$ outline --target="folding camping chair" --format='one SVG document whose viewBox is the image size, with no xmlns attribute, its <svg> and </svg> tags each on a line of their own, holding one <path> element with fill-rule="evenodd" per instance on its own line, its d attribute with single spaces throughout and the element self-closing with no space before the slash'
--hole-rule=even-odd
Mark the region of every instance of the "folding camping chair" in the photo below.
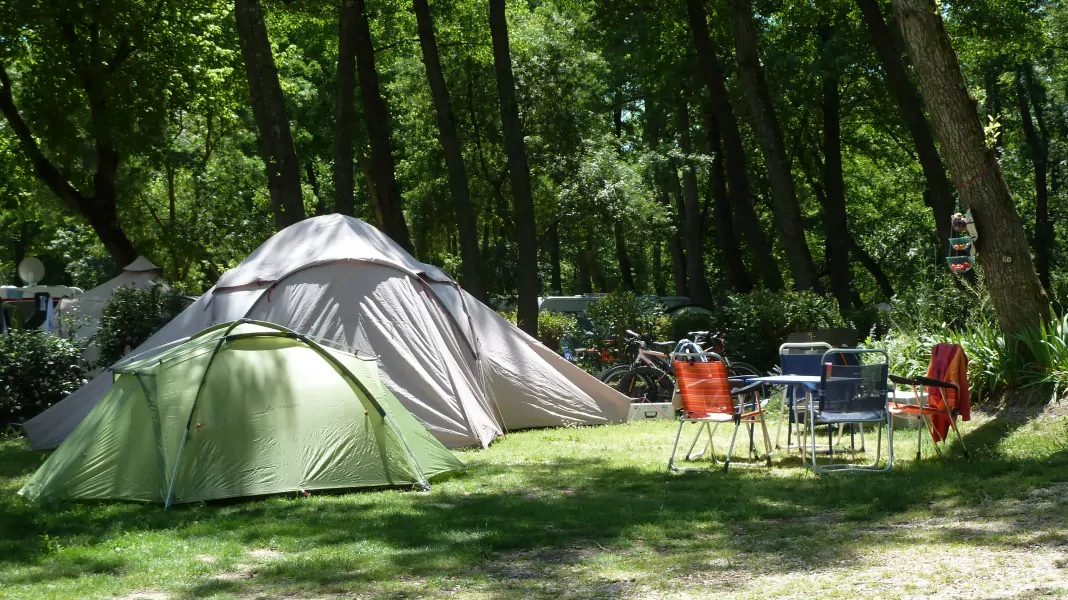
<svg viewBox="0 0 1068 600">
<path fill-rule="evenodd" d="M 942 379 L 953 379 L 946 371 L 952 366 L 959 366 L 965 378 L 968 359 L 960 345 L 939 344 L 933 352 L 927 377 L 908 378 L 891 375 L 890 380 L 898 386 L 909 386 L 912 391 L 912 403 L 904 396 L 900 402 L 896 390 L 888 411 L 895 417 L 917 421 L 917 460 L 921 459 L 922 433 L 925 428 L 930 431 L 936 452 L 942 458 L 944 454 L 938 442 L 946 443 L 948 428 L 953 430 L 966 458 L 970 457 L 956 422 L 957 417 L 967 420 L 970 416 L 967 404 L 967 390 L 961 391 L 962 385 L 967 386 L 966 378 L 960 384 Z M 938 352 L 959 353 L 959 357 L 952 357 L 962 362 L 947 361 L 939 367 L 936 356 Z"/>
<path fill-rule="evenodd" d="M 811 435 L 811 459 L 813 470 L 818 474 L 848 471 L 887 471 L 892 467 L 893 459 L 892 431 L 889 408 L 888 357 L 884 350 L 870 349 L 834 349 L 825 353 L 822 358 L 823 367 L 818 400 L 809 404 L 807 417 L 808 430 Z M 880 467 L 881 455 L 882 427 L 878 427 L 877 455 L 872 463 L 865 465 L 858 465 L 852 462 L 834 462 L 834 446 L 828 448 L 829 462 L 821 465 L 817 459 L 815 426 L 820 425 L 864 424 L 885 425 L 888 432 L 888 460 L 885 466 Z M 849 452 L 855 457 L 856 451 L 854 446 Z M 840 355 L 840 360 L 835 361 L 835 355 Z M 881 356 L 882 361 L 875 360 Z"/>
<path fill-rule="evenodd" d="M 685 460 L 689 461 L 709 451 L 714 464 L 721 462 L 715 453 L 713 424 L 733 422 L 734 427 L 729 448 L 722 462 L 724 472 L 729 469 L 739 428 L 744 424 L 749 428 L 749 456 L 752 462 L 739 464 L 755 464 L 762 459 L 770 467 L 772 450 L 770 436 L 764 419 L 765 403 L 761 402 L 759 391 L 763 385 L 759 383 L 745 385 L 742 379 L 730 380 L 726 361 L 717 354 L 709 352 L 699 353 L 672 353 L 672 360 L 682 407 L 678 431 L 669 462 L 669 470 L 694 470 L 676 468 L 674 461 L 684 424 L 688 422 L 697 423 L 699 427 Z M 761 428 L 765 452 L 757 455 L 754 437 L 757 423 Z M 709 438 L 704 450 L 695 455 L 693 451 L 705 430 Z"/>
<path fill-rule="evenodd" d="M 779 351 L 781 371 L 783 375 L 821 376 L 823 354 L 833 348 L 827 342 L 806 342 L 788 342 L 781 345 Z M 811 399 L 808 390 L 802 386 L 791 385 L 784 389 L 780 418 L 775 437 L 777 450 L 780 446 L 782 423 L 787 421 L 787 452 L 795 448 L 791 440 L 794 427 L 798 427 L 796 434 L 797 448 L 801 449 L 801 435 L 800 426 L 804 412 L 807 411 L 807 406 L 800 403 Z"/>
</svg>

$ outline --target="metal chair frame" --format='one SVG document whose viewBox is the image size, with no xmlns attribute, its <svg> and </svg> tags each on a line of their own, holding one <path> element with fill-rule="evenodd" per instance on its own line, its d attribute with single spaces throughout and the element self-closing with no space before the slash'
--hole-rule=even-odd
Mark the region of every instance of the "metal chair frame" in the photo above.
<svg viewBox="0 0 1068 600">
<path fill-rule="evenodd" d="M 889 471 L 893 464 L 893 437 L 892 418 L 889 408 L 891 394 L 890 383 L 886 383 L 886 390 L 882 410 L 882 419 L 852 419 L 834 418 L 832 413 L 830 418 L 826 417 L 823 406 L 827 398 L 829 373 L 825 371 L 822 376 L 818 402 L 811 402 L 808 407 L 808 432 L 812 435 L 811 464 L 814 472 L 819 475 L 831 473 L 856 471 L 881 472 Z M 830 462 L 821 465 L 817 459 L 816 435 L 815 428 L 817 424 L 834 425 L 834 424 L 869 423 L 879 424 L 876 455 L 872 463 L 861 465 L 853 463 L 833 463 L 833 446 L 829 448 Z M 860 356 L 866 354 L 881 354 L 884 358 L 884 365 L 888 370 L 889 358 L 885 351 L 878 349 L 856 349 L 836 348 L 825 353 L 821 362 L 827 365 L 829 356 L 834 354 L 855 355 Z M 888 448 L 888 459 L 885 466 L 881 467 L 882 425 L 887 428 Z M 855 459 L 857 449 L 853 447 L 849 450 Z"/>
<path fill-rule="evenodd" d="M 893 417 L 919 421 L 917 428 L 917 447 L 916 460 L 922 459 L 922 435 L 924 430 L 933 431 L 932 417 L 942 414 L 948 418 L 952 429 L 961 445 L 965 459 L 970 457 L 962 435 L 956 423 L 960 410 L 956 407 L 950 406 L 949 400 L 943 400 L 941 408 L 931 406 L 929 402 L 930 392 L 929 388 L 934 387 L 954 391 L 959 395 L 959 387 L 955 384 L 926 377 L 907 378 L 891 375 L 890 380 L 895 384 L 894 401 L 889 408 Z M 912 388 L 917 403 L 897 402 L 896 386 L 903 385 Z M 946 457 L 939 444 L 932 436 L 934 448 L 940 458 Z M 942 444 L 948 443 L 948 437 L 943 436 Z"/>
<path fill-rule="evenodd" d="M 680 385 L 683 402 L 683 411 L 679 419 L 679 426 L 668 466 L 671 471 L 705 471 L 709 469 L 679 468 L 674 462 L 684 425 L 688 422 L 698 423 L 698 430 L 685 457 L 686 462 L 708 453 L 712 456 L 713 465 L 723 463 L 723 472 L 727 471 L 731 464 L 738 431 L 743 424 L 749 427 L 749 458 L 751 462 L 735 462 L 740 466 L 759 466 L 758 461 L 764 461 L 766 466 L 770 466 L 773 451 L 770 437 L 764 417 L 766 403 L 762 403 L 759 392 L 763 384 L 755 383 L 730 390 L 731 397 L 735 399 L 742 397 L 740 401 L 733 402 L 732 412 L 706 413 L 701 417 L 688 416 L 689 412 L 686 408 L 686 389 Z M 734 428 L 728 450 L 722 461 L 716 454 L 714 444 L 714 435 L 720 423 L 734 422 Z M 673 353 L 671 358 L 673 363 L 677 360 L 699 359 L 718 361 L 727 366 L 727 361 L 718 354 L 710 352 L 700 353 Z M 755 428 L 758 423 L 761 427 L 765 453 L 757 455 L 755 445 Z M 705 430 L 708 432 L 708 440 L 701 452 L 694 454 L 693 451 Z M 752 393 L 754 397 L 751 402 L 746 402 L 743 397 Z M 738 380 L 727 379 L 732 383 Z"/>
<path fill-rule="evenodd" d="M 812 399 L 812 392 L 806 386 L 803 396 L 804 404 L 799 406 L 797 393 L 802 386 L 792 385 L 784 388 L 779 422 L 776 428 L 776 449 L 781 449 L 780 441 L 783 422 L 787 421 L 787 436 L 786 451 L 799 450 L 804 451 L 804 445 L 801 441 L 803 434 L 803 426 L 800 419 L 807 411 Z M 833 347 L 827 342 L 786 342 L 779 347 L 780 367 L 784 364 L 783 357 L 787 355 L 805 354 L 822 356 Z M 813 373 L 798 373 L 788 372 L 783 368 L 783 375 L 820 375 L 819 366 Z M 791 443 L 791 436 L 796 433 L 797 444 Z"/>
</svg>

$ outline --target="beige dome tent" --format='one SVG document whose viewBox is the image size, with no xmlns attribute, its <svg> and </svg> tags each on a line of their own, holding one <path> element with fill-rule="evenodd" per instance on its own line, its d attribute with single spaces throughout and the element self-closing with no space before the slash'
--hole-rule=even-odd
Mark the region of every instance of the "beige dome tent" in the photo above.
<svg viewBox="0 0 1068 600">
<path fill-rule="evenodd" d="M 133 287 L 144 290 L 158 284 L 170 289 L 160 275 L 160 268 L 153 264 L 145 257 L 139 256 L 135 261 L 126 266 L 118 276 L 71 299 L 64 299 L 59 306 L 61 329 L 61 336 L 73 333 L 74 337 L 87 343 L 81 355 L 91 364 L 98 359 L 100 352 L 93 339 L 98 331 L 103 311 L 117 289 L 121 287 Z"/>
<path fill-rule="evenodd" d="M 416 418 L 446 447 L 483 446 L 508 430 L 535 427 L 622 422 L 628 417 L 629 399 L 560 357 L 467 294 L 441 269 L 418 262 L 378 229 L 357 219 L 336 214 L 304 220 L 274 235 L 235 268 L 225 273 L 213 288 L 131 354 L 129 361 L 150 357 L 214 324 L 246 318 L 275 323 L 306 335 L 324 345 L 355 354 L 377 356 L 384 383 Z M 23 425 L 34 448 L 44 449 L 58 446 L 112 386 L 112 373 L 105 373 Z"/>
</svg>

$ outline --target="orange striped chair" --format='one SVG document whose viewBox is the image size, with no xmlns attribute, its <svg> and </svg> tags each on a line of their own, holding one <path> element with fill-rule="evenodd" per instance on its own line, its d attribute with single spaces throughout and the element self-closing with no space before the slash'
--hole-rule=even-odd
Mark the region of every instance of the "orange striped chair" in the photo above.
<svg viewBox="0 0 1068 600">
<path fill-rule="evenodd" d="M 729 448 L 722 461 L 724 472 L 729 469 L 738 432 L 742 425 L 747 425 L 749 433 L 749 462 L 740 464 L 754 465 L 761 461 L 770 466 L 772 450 L 771 441 L 764 418 L 764 409 L 759 394 L 763 384 L 745 385 L 743 380 L 731 380 L 728 375 L 728 364 L 719 354 L 707 353 L 677 353 L 672 355 L 673 365 L 682 405 L 679 427 L 669 463 L 669 470 L 692 470 L 678 468 L 674 462 L 683 428 L 686 423 L 698 423 L 698 431 L 684 460 L 690 461 L 709 451 L 714 464 L 720 464 L 714 448 L 714 433 L 719 424 L 734 422 L 734 427 Z M 758 455 L 754 438 L 757 424 L 761 429 L 765 452 Z M 705 449 L 694 455 L 693 451 L 704 432 L 709 433 Z"/>
</svg>

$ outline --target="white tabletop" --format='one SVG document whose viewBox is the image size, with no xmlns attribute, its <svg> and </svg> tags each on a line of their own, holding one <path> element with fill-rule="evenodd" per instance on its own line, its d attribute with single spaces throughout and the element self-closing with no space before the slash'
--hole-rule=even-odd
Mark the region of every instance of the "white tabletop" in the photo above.
<svg viewBox="0 0 1068 600">
<path fill-rule="evenodd" d="M 807 385 L 818 384 L 822 381 L 820 376 L 792 375 L 777 375 L 773 376 L 767 376 L 747 379 L 747 382 L 755 382 L 771 384 L 788 385 Z"/>
</svg>

